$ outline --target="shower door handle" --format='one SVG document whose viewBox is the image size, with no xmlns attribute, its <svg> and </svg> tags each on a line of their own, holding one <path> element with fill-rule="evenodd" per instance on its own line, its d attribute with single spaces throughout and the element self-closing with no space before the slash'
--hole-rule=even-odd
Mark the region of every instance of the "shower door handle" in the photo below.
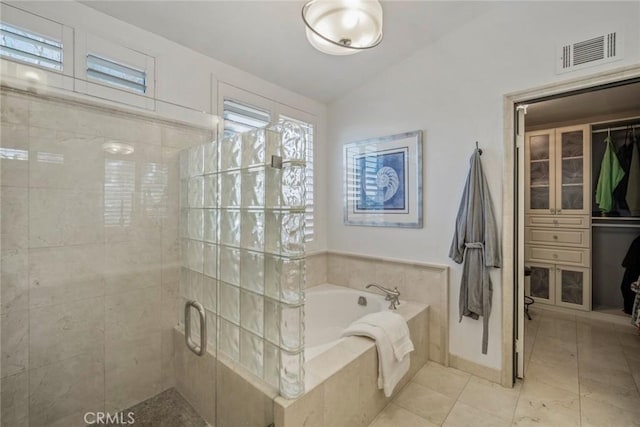
<svg viewBox="0 0 640 427">
<path fill-rule="evenodd" d="M 187 347 L 194 353 L 199 356 L 205 355 L 207 342 L 206 319 L 205 310 L 201 304 L 194 300 L 188 300 L 185 305 L 185 339 Z M 200 324 L 200 343 L 199 345 L 194 342 L 191 337 L 191 315 L 192 311 L 191 308 L 194 308 L 198 311 Z"/>
</svg>

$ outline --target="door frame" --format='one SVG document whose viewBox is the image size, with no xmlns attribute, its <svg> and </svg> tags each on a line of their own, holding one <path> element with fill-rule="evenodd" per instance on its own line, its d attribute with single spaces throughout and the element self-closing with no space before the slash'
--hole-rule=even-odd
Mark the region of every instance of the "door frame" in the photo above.
<svg viewBox="0 0 640 427">
<path fill-rule="evenodd" d="M 516 147 L 516 106 L 523 103 L 561 95 L 569 95 L 573 92 L 579 92 L 628 80 L 640 78 L 640 64 L 635 64 L 585 76 L 505 94 L 503 98 L 504 126 L 503 132 L 504 159 L 503 163 L 502 210 L 502 249 L 503 257 L 502 280 L 502 357 L 501 384 L 506 387 L 512 387 L 514 382 L 514 330 L 517 320 L 514 315 L 514 284 L 518 284 L 519 288 L 524 289 L 523 265 L 517 258 L 516 243 L 523 250 L 524 241 L 517 242 L 514 228 L 517 220 L 522 224 L 524 220 L 524 209 L 516 209 L 517 195 L 524 193 L 524 181 L 519 181 L 515 175 Z M 523 318 L 523 313 L 519 313 L 519 317 Z"/>
</svg>

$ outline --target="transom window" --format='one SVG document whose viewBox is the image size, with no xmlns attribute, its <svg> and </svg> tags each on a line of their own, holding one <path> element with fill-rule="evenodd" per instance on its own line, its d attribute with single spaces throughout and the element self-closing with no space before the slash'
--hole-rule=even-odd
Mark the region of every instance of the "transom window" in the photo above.
<svg viewBox="0 0 640 427">
<path fill-rule="evenodd" d="M 9 59 L 51 70 L 62 71 L 63 67 L 63 46 L 61 41 L 39 35 L 35 33 L 4 22 L 0 22 L 0 56 Z"/>
</svg>

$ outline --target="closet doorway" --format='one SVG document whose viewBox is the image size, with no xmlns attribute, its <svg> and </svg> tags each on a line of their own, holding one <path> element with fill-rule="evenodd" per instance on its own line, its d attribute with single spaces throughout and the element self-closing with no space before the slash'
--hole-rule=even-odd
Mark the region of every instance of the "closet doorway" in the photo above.
<svg viewBox="0 0 640 427">
<path fill-rule="evenodd" d="M 518 287 L 515 297 L 514 329 L 515 333 L 514 371 L 517 377 L 556 375 L 544 358 L 544 345 L 560 347 L 559 353 L 545 355 L 559 358 L 558 364 L 569 363 L 574 356 L 578 365 L 580 339 L 591 339 L 590 331 L 581 337 L 582 324 L 610 325 L 614 336 L 627 328 L 632 332 L 631 317 L 636 294 L 629 287 L 640 276 L 640 80 L 634 79 L 529 101 L 517 104 L 516 115 L 518 125 L 516 175 L 521 183 L 517 207 L 519 221 L 516 248 L 521 248 L 516 272 L 524 270 L 525 279 Z M 619 339 L 611 339 L 611 346 L 597 350 L 605 352 L 610 348 L 612 358 L 617 356 Z M 562 348 L 566 349 L 567 358 L 562 360 Z M 540 372 L 547 364 L 549 372 Z"/>
</svg>

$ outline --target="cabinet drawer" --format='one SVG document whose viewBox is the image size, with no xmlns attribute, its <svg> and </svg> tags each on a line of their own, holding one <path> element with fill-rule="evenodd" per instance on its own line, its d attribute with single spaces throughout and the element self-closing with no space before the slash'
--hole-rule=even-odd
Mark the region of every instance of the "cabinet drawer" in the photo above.
<svg viewBox="0 0 640 427">
<path fill-rule="evenodd" d="M 525 245 L 525 261 L 542 262 L 558 264 L 564 264 L 588 267 L 590 266 L 590 249 L 571 249 L 559 247 L 546 247 Z"/>
<path fill-rule="evenodd" d="M 553 229 L 533 228 L 527 227 L 525 230 L 525 240 L 528 244 L 535 245 L 571 246 L 569 247 L 590 248 L 590 231 L 587 229 Z"/>
<path fill-rule="evenodd" d="M 526 215 L 525 222 L 525 226 L 530 227 L 559 228 L 581 228 L 588 229 L 590 225 L 589 218 L 588 216 L 573 216 L 551 215 Z"/>
</svg>

